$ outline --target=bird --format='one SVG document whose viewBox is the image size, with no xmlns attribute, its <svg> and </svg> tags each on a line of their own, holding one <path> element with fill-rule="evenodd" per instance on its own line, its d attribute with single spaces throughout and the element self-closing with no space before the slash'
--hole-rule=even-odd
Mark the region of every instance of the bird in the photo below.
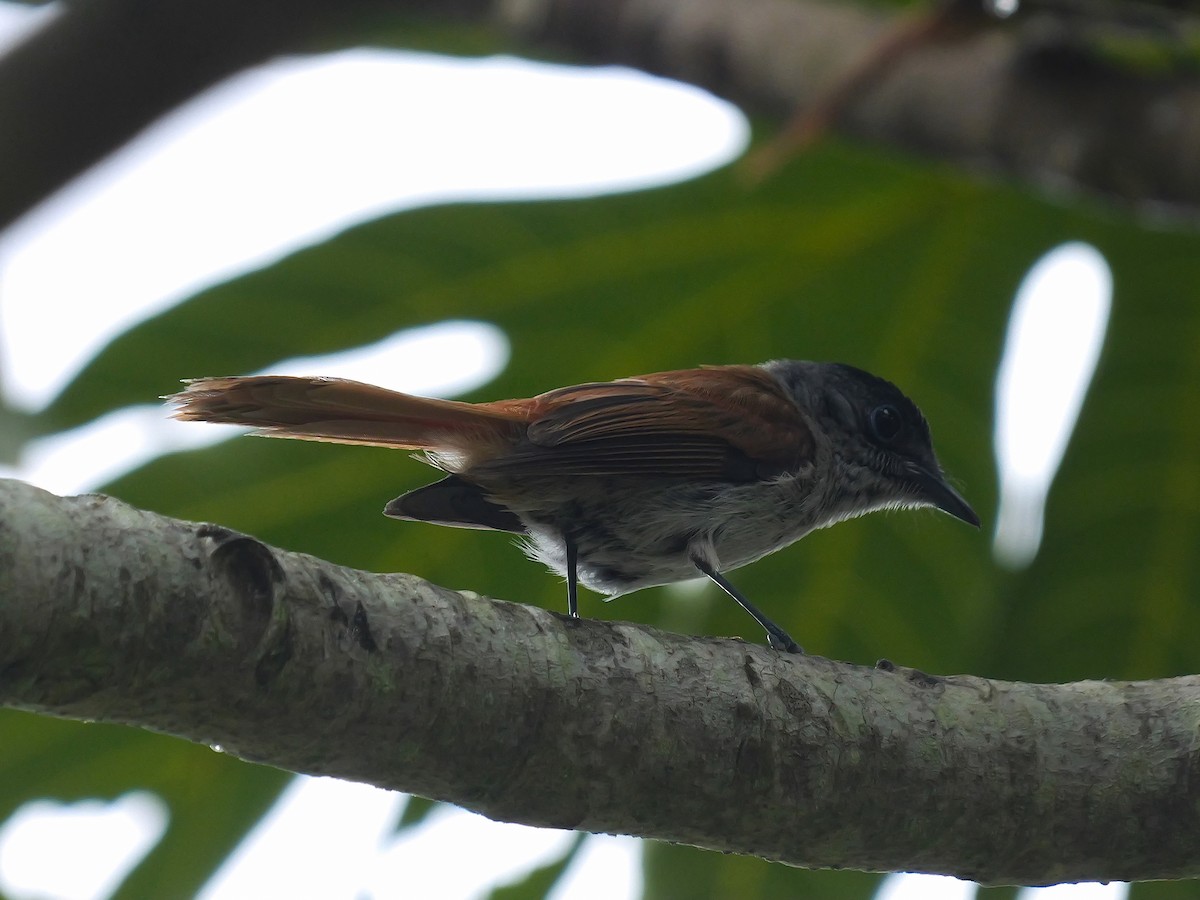
<svg viewBox="0 0 1200 900">
<path fill-rule="evenodd" d="M 800 645 L 738 590 L 724 574 L 765 557 L 821 528 L 877 510 L 932 507 L 977 528 L 981 519 L 946 477 L 934 452 L 928 423 L 916 405 L 889 381 L 844 363 L 780 359 L 759 364 L 705 366 L 568 386 L 527 398 L 476 403 L 420 397 L 341 378 L 260 375 L 187 379 L 183 391 L 167 396 L 175 419 L 252 426 L 256 435 L 404 449 L 445 474 L 443 478 L 387 502 L 383 513 L 391 518 L 519 534 L 527 554 L 566 579 L 568 617 L 578 619 L 578 584 L 611 597 L 706 575 L 764 627 L 771 648 L 802 654 Z"/>
</svg>

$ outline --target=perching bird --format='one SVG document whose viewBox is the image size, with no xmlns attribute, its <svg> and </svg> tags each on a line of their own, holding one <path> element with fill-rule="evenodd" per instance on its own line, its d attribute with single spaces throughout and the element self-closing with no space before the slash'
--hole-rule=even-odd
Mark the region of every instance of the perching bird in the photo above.
<svg viewBox="0 0 1200 900">
<path fill-rule="evenodd" d="M 844 364 L 780 360 L 762 364 L 701 367 L 561 388 L 530 398 L 476 404 L 417 397 L 349 380 L 266 376 L 195 379 L 170 398 L 178 419 L 254 426 L 261 435 L 417 450 L 425 462 L 448 473 L 445 478 L 392 500 L 383 510 L 387 516 L 462 527 L 493 529 L 525 535 L 529 554 L 567 579 L 569 614 L 577 617 L 577 582 L 610 596 L 706 574 L 758 620 L 775 648 L 799 653 L 798 644 L 740 594 L 721 574 L 764 557 L 825 526 L 883 508 L 935 507 L 975 527 L 980 520 L 960 494 L 947 483 L 933 450 L 928 426 L 919 409 L 890 382 Z"/>
</svg>

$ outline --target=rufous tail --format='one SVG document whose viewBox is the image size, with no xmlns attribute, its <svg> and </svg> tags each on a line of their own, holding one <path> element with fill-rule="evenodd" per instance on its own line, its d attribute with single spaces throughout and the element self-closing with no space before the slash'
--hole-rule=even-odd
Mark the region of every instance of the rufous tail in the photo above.
<svg viewBox="0 0 1200 900">
<path fill-rule="evenodd" d="M 519 413 L 493 411 L 485 405 L 418 397 L 346 379 L 276 376 L 198 378 L 186 381 L 184 391 L 162 398 L 176 405 L 174 419 L 254 426 L 257 435 L 418 450 L 459 452 L 469 455 L 486 445 L 510 444 L 523 432 L 524 422 Z"/>
</svg>

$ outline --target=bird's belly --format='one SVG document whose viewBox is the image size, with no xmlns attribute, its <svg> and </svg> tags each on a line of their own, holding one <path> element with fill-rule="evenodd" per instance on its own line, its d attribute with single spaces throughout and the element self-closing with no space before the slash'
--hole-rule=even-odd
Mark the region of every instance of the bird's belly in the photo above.
<svg viewBox="0 0 1200 900">
<path fill-rule="evenodd" d="M 751 563 L 801 538 L 815 527 L 806 484 L 793 477 L 749 484 L 674 485 L 659 488 L 631 490 L 618 482 L 591 503 L 578 499 L 552 508 L 518 513 L 529 527 L 527 553 L 559 574 L 567 574 L 565 535 L 570 535 L 577 548 L 578 581 L 597 592 L 613 595 L 699 576 L 692 556 L 698 552 L 723 572 Z"/>
</svg>

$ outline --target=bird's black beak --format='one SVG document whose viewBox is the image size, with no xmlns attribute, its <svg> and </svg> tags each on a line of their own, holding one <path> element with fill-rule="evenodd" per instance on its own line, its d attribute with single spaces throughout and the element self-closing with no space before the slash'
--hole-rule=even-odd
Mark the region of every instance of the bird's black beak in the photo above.
<svg viewBox="0 0 1200 900">
<path fill-rule="evenodd" d="M 923 470 L 916 472 L 914 478 L 920 498 L 935 507 L 968 524 L 978 528 L 982 524 L 978 516 L 964 498 L 946 482 L 944 476 Z"/>
</svg>

